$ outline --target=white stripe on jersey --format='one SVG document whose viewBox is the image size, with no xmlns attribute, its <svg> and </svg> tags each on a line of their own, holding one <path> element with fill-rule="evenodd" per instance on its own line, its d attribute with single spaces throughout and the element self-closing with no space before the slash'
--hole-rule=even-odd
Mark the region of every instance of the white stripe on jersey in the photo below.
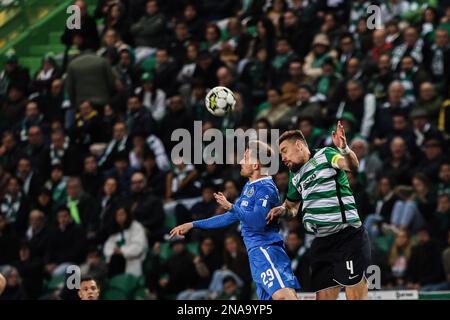
<svg viewBox="0 0 450 320">
<path fill-rule="evenodd" d="M 276 277 L 279 283 L 282 288 L 285 288 L 285 286 L 280 275 L 278 271 L 275 267 L 268 253 L 264 248 L 260 247 L 260 249 L 263 253 L 266 258 L 271 266 L 272 270 L 273 270 Z"/>
</svg>

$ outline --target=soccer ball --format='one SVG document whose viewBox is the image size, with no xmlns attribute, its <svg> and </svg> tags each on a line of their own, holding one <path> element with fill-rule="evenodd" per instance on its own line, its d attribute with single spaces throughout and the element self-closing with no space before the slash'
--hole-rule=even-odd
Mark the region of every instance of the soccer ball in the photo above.
<svg viewBox="0 0 450 320">
<path fill-rule="evenodd" d="M 236 99 L 234 94 L 228 87 L 218 86 L 211 89 L 207 94 L 205 98 L 205 104 L 208 111 L 214 115 L 221 117 L 233 110 L 236 103 Z"/>
</svg>

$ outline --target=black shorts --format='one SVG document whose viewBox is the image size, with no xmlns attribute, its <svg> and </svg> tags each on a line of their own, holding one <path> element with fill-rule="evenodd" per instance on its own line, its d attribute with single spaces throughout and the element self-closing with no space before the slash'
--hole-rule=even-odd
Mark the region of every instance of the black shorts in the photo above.
<svg viewBox="0 0 450 320">
<path fill-rule="evenodd" d="M 313 241 L 311 247 L 311 262 L 312 276 L 311 274 L 312 289 L 316 292 L 325 289 L 338 286 L 350 286 L 358 284 L 364 276 L 367 269 L 371 262 L 371 257 L 370 244 L 367 232 L 363 227 L 357 228 L 350 226 L 337 233 L 324 237 L 316 237 Z"/>
</svg>

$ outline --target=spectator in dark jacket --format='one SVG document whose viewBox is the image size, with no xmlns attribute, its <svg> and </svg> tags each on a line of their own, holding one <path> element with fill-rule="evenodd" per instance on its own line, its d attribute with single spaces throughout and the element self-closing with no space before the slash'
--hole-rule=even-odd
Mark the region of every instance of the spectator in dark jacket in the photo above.
<svg viewBox="0 0 450 320">
<path fill-rule="evenodd" d="M 112 232 L 112 228 L 114 223 L 114 217 L 115 211 L 119 205 L 123 200 L 122 196 L 118 191 L 118 181 L 113 177 L 109 177 L 105 179 L 101 195 L 99 199 L 100 207 L 100 214 L 99 218 L 100 220 L 99 233 L 97 237 L 99 243 L 104 243 Z"/>
<path fill-rule="evenodd" d="M 219 254 L 218 249 L 212 237 L 206 237 L 201 240 L 199 247 L 200 254 L 194 258 L 194 263 L 196 267 L 197 272 L 200 278 L 199 282 L 196 289 L 205 289 L 208 287 L 213 275 L 215 271 L 219 269 L 223 263 L 223 257 Z"/>
<path fill-rule="evenodd" d="M 42 175 L 37 172 L 37 169 L 32 168 L 31 162 L 29 158 L 25 157 L 21 157 L 18 163 L 16 172 L 19 179 L 21 179 L 22 185 L 22 190 L 24 194 L 28 199 L 31 202 L 35 201 L 40 190 L 45 181 Z"/>
<path fill-rule="evenodd" d="M 411 175 L 411 170 L 413 167 L 411 160 L 411 156 L 408 149 L 404 139 L 401 137 L 396 137 L 391 140 L 390 147 L 390 156 L 384 161 L 383 166 L 383 173 L 392 177 L 396 181 L 400 184 L 404 184 L 405 185 L 409 184 Z"/>
<path fill-rule="evenodd" d="M 62 130 L 54 130 L 51 135 L 51 142 L 50 146 L 47 150 L 46 159 L 47 166 L 60 165 L 62 166 L 64 174 L 68 176 L 80 175 L 82 171 L 82 160 L 81 156 L 80 151 L 77 147 L 70 142 L 69 137 L 66 136 Z"/>
<path fill-rule="evenodd" d="M 427 229 L 423 229 L 417 232 L 417 235 L 419 243 L 413 247 L 408 266 L 407 276 L 408 282 L 408 288 L 413 289 L 420 289 L 423 285 L 435 284 L 444 280 L 444 275 L 440 251 L 439 247 L 431 237 L 429 232 Z"/>
<path fill-rule="evenodd" d="M 181 96 L 179 95 L 175 95 L 169 98 L 169 106 L 168 111 L 162 120 L 160 127 L 160 136 L 166 150 L 172 150 L 173 146 L 175 146 L 177 142 L 172 141 L 171 138 L 172 132 L 176 129 L 186 129 L 191 132 L 193 128 L 193 118 L 189 111 L 186 107 Z"/>
<path fill-rule="evenodd" d="M 20 244 L 19 239 L 12 225 L 7 224 L 6 218 L 5 218 L 4 214 L 0 213 L 0 266 L 3 265 L 10 264 L 18 258 L 19 244 Z"/>
<path fill-rule="evenodd" d="M 188 3 L 184 8 L 183 13 L 183 17 L 188 27 L 190 35 L 196 40 L 199 41 L 203 37 L 205 25 L 205 22 L 203 18 L 198 12 L 198 7 L 193 3 Z"/>
<path fill-rule="evenodd" d="M 31 168 L 44 176 L 48 174 L 46 171 L 47 166 L 46 159 L 47 148 L 45 144 L 45 139 L 44 134 L 39 126 L 33 126 L 29 128 L 27 135 L 27 142 L 21 150 L 23 155 L 29 158 L 31 164 Z"/>
<path fill-rule="evenodd" d="M 25 68 L 20 66 L 18 62 L 18 58 L 14 50 L 9 50 L 6 54 L 6 59 L 4 69 L 0 74 L 0 99 L 5 97 L 7 94 L 8 87 L 15 86 L 20 87 L 22 92 L 27 92 L 30 79 L 29 74 L 29 70 Z"/>
<path fill-rule="evenodd" d="M 8 265 L 2 271 L 5 277 L 6 281 L 6 287 L 2 295 L 0 295 L 0 300 L 24 300 L 28 299 L 25 290 L 24 286 L 22 284 L 22 279 L 18 271 L 15 267 Z"/>
<path fill-rule="evenodd" d="M 387 92 L 387 101 L 378 105 L 375 116 L 375 125 L 373 129 L 373 143 L 376 148 L 381 148 L 386 142 L 385 138 L 392 130 L 392 113 L 396 111 L 402 111 L 406 113 L 409 113 L 411 105 L 405 97 L 405 89 L 400 81 L 394 81 L 389 84 Z"/>
<path fill-rule="evenodd" d="M 435 31 L 435 42 L 432 44 L 424 48 L 424 65 L 430 76 L 431 74 L 432 81 L 437 85 L 440 92 L 448 95 L 449 83 L 448 75 L 450 72 L 450 50 L 449 31 L 442 28 L 440 28 Z"/>
<path fill-rule="evenodd" d="M 49 129 L 49 125 L 46 122 L 43 115 L 40 111 L 39 104 L 35 101 L 31 100 L 26 104 L 25 113 L 23 118 L 15 127 L 16 136 L 18 136 L 21 142 L 26 142 L 28 139 L 28 131 L 32 126 L 36 126 L 40 127 L 44 134 L 48 133 Z"/>
<path fill-rule="evenodd" d="M 250 292 L 251 274 L 248 262 L 248 256 L 246 251 L 237 235 L 228 235 L 225 239 L 224 245 L 225 249 L 224 258 L 224 266 L 229 270 L 236 274 L 244 283 L 243 294 L 245 299 L 248 299 Z"/>
<path fill-rule="evenodd" d="M 67 205 L 70 214 L 73 220 L 76 225 L 82 225 L 85 230 L 86 230 L 88 238 L 91 238 L 95 236 L 95 231 L 97 230 L 99 222 L 99 210 L 98 205 L 94 198 L 83 192 L 80 179 L 77 177 L 73 177 L 68 180 L 66 187 L 67 189 L 68 201 Z"/>
<path fill-rule="evenodd" d="M 154 262 L 154 272 L 157 278 L 159 278 L 161 274 L 168 273 L 168 278 L 157 279 L 157 290 L 159 299 L 163 299 L 168 297 L 168 295 L 175 294 L 189 288 L 194 288 L 198 276 L 197 275 L 194 263 L 194 256 L 186 249 L 186 243 L 182 240 L 178 239 L 171 242 L 171 244 L 173 251 L 172 255 L 164 262 L 161 261 L 159 257 L 160 249 L 159 243 L 156 243 L 153 248 L 153 252 L 156 256 Z"/>
<path fill-rule="evenodd" d="M 368 84 L 368 90 L 374 94 L 377 101 L 383 101 L 387 96 L 388 88 L 393 79 L 393 73 L 391 73 L 390 56 L 386 54 L 382 54 L 378 60 L 376 70 L 374 70 Z"/>
<path fill-rule="evenodd" d="M 161 45 L 165 37 L 164 31 L 166 23 L 166 17 L 159 11 L 158 2 L 155 0 L 149 0 L 146 5 L 145 10 L 145 15 L 140 18 L 137 22 L 131 25 L 130 32 L 134 39 L 135 44 L 137 48 L 137 59 L 139 61 L 146 57 L 153 52 L 155 48 Z"/>
<path fill-rule="evenodd" d="M 17 177 L 13 176 L 9 178 L 5 194 L 1 200 L 0 205 L 0 210 L 4 215 L 6 219 L 7 223 L 13 224 L 16 231 L 21 236 L 25 230 L 27 222 L 29 211 L 29 203 L 28 199 L 21 189 L 22 185 L 20 181 Z"/>
<path fill-rule="evenodd" d="M 433 181 L 437 181 L 438 179 L 439 168 L 444 159 L 442 141 L 438 138 L 431 137 L 425 141 L 424 146 L 424 156 L 423 160 L 418 163 L 417 169 L 423 173 L 427 176 Z"/>
<path fill-rule="evenodd" d="M 29 217 L 28 224 L 28 228 L 25 235 L 25 238 L 28 244 L 30 251 L 31 258 L 40 259 L 42 263 L 48 247 L 49 243 L 49 229 L 45 216 L 43 212 L 39 210 L 32 210 Z"/>
<path fill-rule="evenodd" d="M 151 114 L 145 107 L 142 103 L 141 98 L 137 95 L 132 95 L 128 98 L 127 107 L 127 111 L 125 123 L 126 123 L 128 130 L 128 134 L 132 136 L 137 133 L 143 134 L 147 136 L 155 130 L 155 126 L 154 121 Z"/>
<path fill-rule="evenodd" d="M 15 169 L 21 153 L 17 142 L 15 137 L 12 131 L 5 131 L 2 136 L 1 144 L 0 149 L 0 163 L 6 171 L 13 172 Z"/>
<path fill-rule="evenodd" d="M 163 47 L 156 50 L 156 54 L 155 59 L 156 59 L 156 63 L 154 71 L 155 73 L 155 86 L 159 88 L 165 92 L 169 96 L 174 94 L 176 87 L 173 86 L 173 82 L 177 75 L 178 71 L 178 67 L 175 60 L 169 55 L 168 49 Z"/>
<path fill-rule="evenodd" d="M 65 96 L 64 85 L 63 81 L 60 79 L 54 79 L 51 83 L 50 87 L 47 93 L 39 99 L 41 107 L 42 107 L 41 111 L 44 115 L 45 121 L 51 121 L 61 119 L 65 115 L 65 111 L 70 107 L 70 102 L 69 98 Z"/>
<path fill-rule="evenodd" d="M 127 133 L 127 127 L 125 123 L 119 121 L 114 124 L 113 131 L 112 140 L 108 144 L 104 152 L 99 161 L 99 165 L 102 170 L 106 170 L 110 169 L 113 165 L 113 159 L 115 158 L 116 154 L 120 152 L 124 152 L 129 153 L 131 149 L 131 140 Z"/>
<path fill-rule="evenodd" d="M 214 213 L 217 207 L 216 203 L 214 199 L 214 192 L 216 192 L 216 187 L 211 184 L 205 184 L 202 188 L 202 200 L 195 203 L 189 211 L 184 205 L 180 204 L 177 205 L 175 210 L 177 225 L 185 223 L 189 221 L 204 219 L 211 217 Z"/>
<path fill-rule="evenodd" d="M 61 42 L 69 48 L 74 45 L 77 49 L 82 50 L 88 49 L 97 50 L 100 45 L 100 41 L 97 29 L 97 25 L 95 19 L 89 15 L 87 11 L 87 7 L 84 1 L 79 0 L 75 2 L 75 5 L 79 7 L 81 15 L 81 21 L 80 28 L 74 28 L 72 29 L 66 28 L 64 33 L 61 38 Z"/>
<path fill-rule="evenodd" d="M 46 253 L 45 260 L 46 265 L 45 268 L 47 272 L 53 276 L 58 275 L 66 274 L 66 267 L 70 264 L 79 264 L 85 261 L 87 250 L 86 234 L 81 226 L 75 223 L 70 211 L 67 207 L 63 207 L 58 211 L 57 216 L 58 226 L 51 233 L 49 239 L 49 245 Z"/>
<path fill-rule="evenodd" d="M 12 84 L 8 87 L 6 96 L 4 99 L 0 99 L 0 133 L 7 129 L 11 129 L 11 124 L 17 124 L 22 118 L 26 105 L 25 92 L 22 88 L 15 84 Z"/>
<path fill-rule="evenodd" d="M 41 296 L 43 287 L 44 273 L 44 265 L 42 259 L 39 257 L 33 257 L 31 254 L 31 249 L 28 243 L 24 242 L 20 247 L 19 251 L 19 258 L 12 263 L 17 269 L 22 278 L 23 282 L 23 286 L 27 296 L 30 299 L 37 299 Z"/>
<path fill-rule="evenodd" d="M 165 194 L 165 173 L 161 171 L 158 167 L 154 153 L 150 151 L 145 151 L 143 158 L 143 170 L 145 174 L 147 181 L 147 188 L 149 192 L 153 194 L 159 198 L 163 198 Z"/>
<path fill-rule="evenodd" d="M 103 179 L 103 175 L 100 171 L 98 167 L 97 160 L 95 156 L 89 153 L 84 159 L 84 165 L 83 172 L 81 175 L 82 186 L 84 191 L 88 194 L 93 197 L 97 196 L 101 190 L 102 181 Z"/>
<path fill-rule="evenodd" d="M 131 193 L 130 202 L 131 212 L 137 221 L 139 221 L 146 229 L 150 244 L 157 240 L 161 240 L 164 233 L 164 226 L 165 214 L 161 200 L 152 194 L 146 191 L 147 182 L 144 174 L 140 172 L 135 172 L 131 178 Z"/>
<path fill-rule="evenodd" d="M 100 117 L 98 113 L 94 108 L 90 101 L 84 101 L 79 108 L 79 112 L 76 116 L 75 123 L 71 130 L 70 136 L 74 143 L 78 144 L 81 149 L 81 151 L 86 153 L 89 149 L 90 145 L 97 142 L 100 142 L 102 137 Z"/>
<path fill-rule="evenodd" d="M 105 172 L 105 177 L 113 177 L 118 180 L 118 184 L 119 192 L 125 195 L 129 194 L 131 183 L 131 176 L 135 170 L 130 166 L 128 156 L 125 152 L 121 152 L 116 154 L 115 158 L 113 160 L 113 168 Z"/>
</svg>

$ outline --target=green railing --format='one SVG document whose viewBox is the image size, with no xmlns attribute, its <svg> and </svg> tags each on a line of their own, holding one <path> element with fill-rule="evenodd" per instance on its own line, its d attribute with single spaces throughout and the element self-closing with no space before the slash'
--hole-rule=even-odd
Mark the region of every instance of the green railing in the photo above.
<svg viewBox="0 0 450 320">
<path fill-rule="evenodd" d="M 73 4 L 74 0 L 10 0 L 7 6 L 0 7 L 0 69 L 3 68 L 4 60 L 2 58 L 7 51 L 13 47 L 19 59 L 19 63 L 30 68 L 31 74 L 36 71 L 44 54 L 51 51 L 56 54 L 63 53 L 64 47 L 58 40 L 63 33 L 68 15 L 66 11 L 69 5 Z M 88 6 L 89 13 L 93 11 L 96 5 L 96 0 L 84 0 Z M 1 4 L 4 0 L 0 0 Z"/>
<path fill-rule="evenodd" d="M 9 44 L 17 39 L 29 30 L 30 27 L 51 14 L 56 9 L 63 4 L 67 3 L 67 1 L 47 0 L 17 0 L 7 5 L 0 6 L 0 10 L 2 17 L 0 20 L 0 49 L 2 52 L 4 48 L 9 47 Z"/>
</svg>

